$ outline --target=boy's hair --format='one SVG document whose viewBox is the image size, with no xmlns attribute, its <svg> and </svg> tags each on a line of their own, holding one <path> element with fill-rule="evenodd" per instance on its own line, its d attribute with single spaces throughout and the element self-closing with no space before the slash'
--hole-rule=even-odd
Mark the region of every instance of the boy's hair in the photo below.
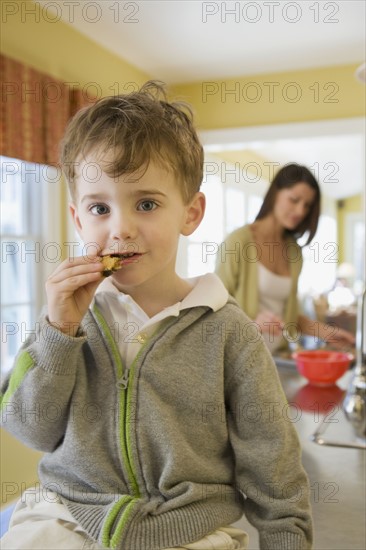
<svg viewBox="0 0 366 550">
<path fill-rule="evenodd" d="M 203 177 L 203 149 L 193 125 L 193 116 L 190 108 L 185 102 L 168 102 L 164 83 L 149 80 L 139 90 L 129 94 L 106 97 L 101 99 L 94 104 L 78 111 L 69 124 L 61 144 L 60 163 L 69 185 L 72 198 L 76 195 L 77 163 L 92 151 L 101 163 L 103 171 L 112 177 L 133 173 L 141 169 L 146 170 L 151 159 L 174 174 L 181 189 L 183 199 L 187 203 L 200 188 Z"/>
</svg>

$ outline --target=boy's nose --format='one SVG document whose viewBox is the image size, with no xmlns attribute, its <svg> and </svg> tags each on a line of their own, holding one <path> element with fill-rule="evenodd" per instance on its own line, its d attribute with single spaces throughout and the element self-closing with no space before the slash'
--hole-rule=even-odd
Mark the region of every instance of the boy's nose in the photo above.
<svg viewBox="0 0 366 550">
<path fill-rule="evenodd" d="M 113 240 L 129 241 L 135 238 L 136 234 L 136 227 L 133 221 L 131 216 L 123 215 L 115 216 L 112 221 L 111 230 L 111 236 Z"/>
</svg>

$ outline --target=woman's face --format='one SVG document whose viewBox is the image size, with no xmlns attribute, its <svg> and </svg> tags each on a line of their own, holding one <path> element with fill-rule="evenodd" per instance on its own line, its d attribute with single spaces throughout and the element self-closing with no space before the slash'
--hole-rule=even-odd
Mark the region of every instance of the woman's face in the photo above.
<svg viewBox="0 0 366 550">
<path fill-rule="evenodd" d="M 291 187 L 283 189 L 277 192 L 273 212 L 276 220 L 284 229 L 291 230 L 295 230 L 298 226 L 306 217 L 316 197 L 316 192 L 306 182 L 299 182 Z"/>
</svg>

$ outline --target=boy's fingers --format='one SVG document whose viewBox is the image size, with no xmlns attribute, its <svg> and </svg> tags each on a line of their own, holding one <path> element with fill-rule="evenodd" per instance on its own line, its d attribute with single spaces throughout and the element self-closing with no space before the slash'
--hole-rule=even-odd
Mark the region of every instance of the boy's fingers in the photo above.
<svg viewBox="0 0 366 550">
<path fill-rule="evenodd" d="M 95 263 L 101 259 L 101 256 L 97 255 L 86 254 L 88 255 L 77 256 L 68 258 L 68 259 L 64 261 L 71 266 L 74 265 L 81 265 L 86 263 L 87 264 L 91 263 L 91 264 Z"/>
<path fill-rule="evenodd" d="M 77 257 L 69 258 L 60 263 L 54 271 L 53 274 L 56 274 L 67 269 L 73 268 L 73 267 L 93 265 L 100 263 L 100 256 L 81 256 Z"/>
<path fill-rule="evenodd" d="M 91 273 L 99 272 L 103 271 L 103 264 L 99 261 L 92 263 L 81 263 L 77 265 L 67 263 L 58 267 L 50 276 L 47 280 L 53 283 L 61 282 L 62 280 L 80 275 Z"/>
<path fill-rule="evenodd" d="M 73 274 L 65 278 L 60 276 L 48 280 L 48 284 L 52 286 L 53 285 L 57 284 L 60 292 L 67 292 L 74 291 L 79 288 L 84 286 L 91 282 L 102 280 L 101 270 L 92 271 L 92 272 L 77 274 Z"/>
</svg>

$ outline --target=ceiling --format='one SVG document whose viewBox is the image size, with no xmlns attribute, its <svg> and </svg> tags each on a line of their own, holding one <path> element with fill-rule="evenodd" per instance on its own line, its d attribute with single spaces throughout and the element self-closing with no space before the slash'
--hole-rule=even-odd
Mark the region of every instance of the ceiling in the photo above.
<svg viewBox="0 0 366 550">
<path fill-rule="evenodd" d="M 151 77 L 173 84 L 274 72 L 287 71 L 355 63 L 360 65 L 365 59 L 366 4 L 365 0 L 311 1 L 241 1 L 161 0 L 111 1 L 107 0 L 75 2 L 60 0 L 42 0 L 43 4 L 56 11 L 58 16 L 91 39 L 145 72 Z M 257 140 L 257 144 L 245 143 L 246 150 L 252 150 L 273 161 L 282 162 L 294 161 L 311 165 L 317 162 L 321 166 L 334 161 L 339 165 L 338 183 L 323 189 L 330 197 L 339 198 L 360 192 L 363 188 L 364 176 L 362 131 L 345 135 L 325 135 L 294 139 Z M 332 174 L 329 165 L 324 175 Z M 234 137 L 232 144 L 236 150 Z"/>
<path fill-rule="evenodd" d="M 58 5 L 57 15 L 90 38 L 142 70 L 152 77 L 160 79 L 170 84 L 241 76 L 252 74 L 275 72 L 362 62 L 365 57 L 365 11 L 366 3 L 362 0 L 341 0 L 336 2 L 303 0 L 295 2 L 285 0 L 269 1 L 248 1 L 154 0 L 108 0 L 73 2 L 66 0 L 42 0 L 41 4 L 51 7 Z"/>
</svg>

